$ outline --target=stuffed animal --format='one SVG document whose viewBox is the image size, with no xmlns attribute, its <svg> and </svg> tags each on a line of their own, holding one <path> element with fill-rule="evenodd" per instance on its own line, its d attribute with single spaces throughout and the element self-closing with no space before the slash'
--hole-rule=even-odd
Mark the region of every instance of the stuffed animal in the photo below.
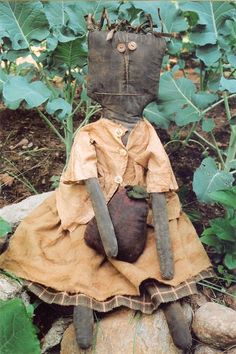
<svg viewBox="0 0 236 354">
<path fill-rule="evenodd" d="M 59 188 L 27 217 L 20 224 L 10 242 L 9 248 L 0 256 L 0 266 L 25 279 L 28 289 L 47 302 L 63 305 L 74 305 L 74 321 L 78 345 L 82 348 L 87 348 L 92 345 L 93 329 L 93 311 L 106 312 L 122 305 L 151 315 L 159 306 L 163 308 L 174 343 L 181 349 L 190 349 L 192 340 L 190 330 L 184 317 L 179 299 L 197 292 L 196 281 L 212 275 L 210 268 L 211 264 L 191 223 L 182 210 L 176 191 L 178 187 L 167 155 L 153 127 L 143 116 L 143 110 L 148 103 L 156 99 L 162 60 L 166 47 L 165 40 L 151 33 L 146 34 L 115 30 L 111 31 L 94 30 L 89 33 L 89 42 L 88 95 L 102 106 L 102 116 L 99 120 L 80 129 L 75 138 L 68 165 L 61 177 Z M 137 222 L 134 216 L 137 210 Z"/>
</svg>

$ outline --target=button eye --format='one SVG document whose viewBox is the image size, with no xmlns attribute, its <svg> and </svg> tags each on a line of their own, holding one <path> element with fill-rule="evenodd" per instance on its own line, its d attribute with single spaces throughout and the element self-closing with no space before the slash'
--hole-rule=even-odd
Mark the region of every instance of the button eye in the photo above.
<svg viewBox="0 0 236 354">
<path fill-rule="evenodd" d="M 117 45 L 117 49 L 120 53 L 124 53 L 126 51 L 126 47 L 125 43 L 120 43 Z"/>
<path fill-rule="evenodd" d="M 133 41 L 132 41 L 128 43 L 128 46 L 129 50 L 133 51 L 137 49 L 137 43 Z"/>
</svg>

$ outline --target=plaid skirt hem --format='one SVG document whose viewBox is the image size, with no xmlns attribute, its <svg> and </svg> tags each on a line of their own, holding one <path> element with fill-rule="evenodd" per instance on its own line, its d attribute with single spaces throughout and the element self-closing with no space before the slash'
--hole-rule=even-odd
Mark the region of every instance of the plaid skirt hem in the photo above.
<svg viewBox="0 0 236 354">
<path fill-rule="evenodd" d="M 61 292 L 37 283 L 31 282 L 24 280 L 24 283 L 30 291 L 40 298 L 43 301 L 50 304 L 57 304 L 65 306 L 73 306 L 80 305 L 88 307 L 99 312 L 108 312 L 115 308 L 123 306 L 134 310 L 138 310 L 146 314 L 150 314 L 159 307 L 160 304 L 177 300 L 187 296 L 195 294 L 198 292 L 196 284 L 197 282 L 206 278 L 214 277 L 214 273 L 211 269 L 202 271 L 198 275 L 191 279 L 183 282 L 175 287 L 163 284 L 153 280 L 148 282 L 149 294 L 145 292 L 139 296 L 133 296 L 117 295 L 103 301 L 99 301 L 84 294 L 79 293 L 73 294 L 65 292 Z"/>
</svg>

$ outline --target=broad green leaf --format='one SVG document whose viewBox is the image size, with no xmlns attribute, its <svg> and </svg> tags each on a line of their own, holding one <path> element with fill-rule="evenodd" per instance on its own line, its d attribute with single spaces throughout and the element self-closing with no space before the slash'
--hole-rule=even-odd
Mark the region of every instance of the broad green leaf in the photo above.
<svg viewBox="0 0 236 354">
<path fill-rule="evenodd" d="M 31 53 L 30 52 L 29 50 L 10 50 L 8 51 L 3 53 L 2 58 L 3 59 L 7 60 L 11 62 L 15 62 L 17 58 L 23 57 L 22 58 L 27 56 Z"/>
<path fill-rule="evenodd" d="M 164 129 L 168 129 L 170 122 L 171 121 L 167 119 L 166 115 L 159 111 L 158 106 L 156 103 L 157 102 L 152 102 L 146 107 L 143 114 L 144 114 L 144 118 L 145 116 L 150 122 L 155 124 L 156 126 Z"/>
<path fill-rule="evenodd" d="M 236 79 L 225 79 L 223 76 L 220 81 L 220 89 L 222 90 L 226 90 L 230 92 L 231 93 L 236 93 Z"/>
<path fill-rule="evenodd" d="M 197 13 L 198 17 L 198 26 L 196 26 L 195 30 L 196 31 L 190 34 L 190 40 L 195 44 L 202 46 L 208 44 L 216 44 L 219 35 L 219 31 L 224 24 L 226 20 L 235 16 L 236 11 L 234 6 L 230 2 L 222 1 L 199 1 L 195 2 L 185 2 L 180 4 L 180 8 L 185 11 L 191 11 Z"/>
<path fill-rule="evenodd" d="M 224 258 L 224 264 L 225 264 L 227 268 L 231 270 L 236 269 L 236 255 L 229 254 L 225 254 L 227 255 Z"/>
<path fill-rule="evenodd" d="M 0 354 L 40 354 L 40 348 L 39 341 L 36 335 L 36 331 L 28 314 L 22 300 L 16 298 L 11 300 L 5 301 L 0 301 L 0 314 L 1 312 L 0 321 Z"/>
<path fill-rule="evenodd" d="M 217 246 L 219 242 L 216 237 L 212 234 L 210 235 L 204 235 L 201 237 L 200 238 L 201 242 L 209 246 L 216 247 L 217 247 Z"/>
<path fill-rule="evenodd" d="M 179 54 L 181 52 L 182 46 L 183 45 L 182 41 L 174 39 L 169 42 L 168 43 L 167 45 L 168 53 L 171 55 Z"/>
<path fill-rule="evenodd" d="M 0 218 L 0 237 L 2 237 L 6 235 L 12 231 L 12 228 L 10 224 L 1 217 Z"/>
<path fill-rule="evenodd" d="M 211 132 L 215 127 L 215 123 L 213 119 L 211 118 L 203 118 L 202 123 L 202 130 L 206 132 Z"/>
<path fill-rule="evenodd" d="M 163 26 L 163 31 L 168 33 L 185 31 L 188 27 L 187 21 L 181 12 L 179 8 L 177 3 L 173 3 L 169 1 L 132 1 L 132 3 L 135 7 L 143 10 L 147 13 L 151 14 L 153 20 L 155 24 L 158 24 L 158 31 L 162 30 L 161 29 L 161 25 L 160 20 L 158 16 L 158 8 L 160 9 L 160 13 Z"/>
<path fill-rule="evenodd" d="M 209 194 L 215 191 L 229 188 L 233 184 L 234 180 L 233 176 L 228 172 L 218 170 L 215 161 L 210 157 L 203 160 L 199 168 L 195 171 L 193 179 L 193 189 L 197 197 L 200 202 L 213 202 Z"/>
<path fill-rule="evenodd" d="M 205 64 L 206 66 L 210 66 L 214 64 L 221 56 L 220 50 L 219 49 L 217 45 L 207 45 L 199 47 L 196 50 L 196 54 L 198 58 L 202 60 Z"/>
<path fill-rule="evenodd" d="M 36 81 L 29 83 L 25 77 L 17 76 L 13 77 L 10 77 L 4 85 L 3 90 L 3 96 L 7 106 L 18 108 L 20 104 L 23 100 L 27 102 L 27 108 L 32 108 L 40 106 L 43 103 L 50 97 L 51 91 L 40 81 Z"/>
<path fill-rule="evenodd" d="M 222 204 L 226 206 L 231 207 L 236 209 L 236 187 L 234 187 L 227 190 L 220 190 L 210 193 L 210 198 L 214 201 Z"/>
<path fill-rule="evenodd" d="M 46 107 L 47 112 L 52 115 L 56 115 L 60 120 L 63 120 L 68 117 L 68 116 L 72 111 L 72 106 L 62 98 L 57 98 L 52 101 L 48 102 L 47 106 Z"/>
<path fill-rule="evenodd" d="M 49 33 L 48 28 L 48 23 L 46 18 L 43 12 L 43 7 L 41 1 L 27 1 L 21 2 L 17 1 L 6 1 L 0 2 L 0 33 L 4 30 L 7 37 L 11 40 L 13 49 L 17 50 L 22 49 L 29 48 L 31 44 L 32 40 L 36 40 L 40 41 L 46 38 Z"/>
<path fill-rule="evenodd" d="M 204 96 L 202 93 L 196 93 L 197 90 L 195 86 L 192 81 L 186 78 L 182 78 L 175 80 L 172 73 L 167 72 L 161 75 L 160 82 L 160 89 L 158 94 L 160 102 L 159 108 L 167 118 L 171 120 L 175 120 L 177 125 L 181 126 L 200 120 L 202 112 L 202 108 L 205 108 L 217 99 L 218 96 L 205 92 Z"/>
<path fill-rule="evenodd" d="M 227 56 L 228 62 L 233 66 L 231 67 L 236 68 L 236 55 L 232 54 L 228 54 Z"/>
<path fill-rule="evenodd" d="M 210 221 L 211 228 L 214 234 L 218 236 L 217 237 L 223 240 L 235 242 L 236 240 L 234 229 L 231 225 L 229 220 L 227 219 L 221 218 L 217 218 Z"/>
<path fill-rule="evenodd" d="M 63 0 L 58 0 L 56 1 L 47 1 L 49 2 L 43 4 L 44 8 L 44 12 L 46 16 L 50 26 L 50 28 L 60 28 L 67 25 L 68 21 L 68 16 L 66 12 L 65 13 L 65 9 L 67 6 L 66 2 Z"/>
<path fill-rule="evenodd" d="M 86 62 L 87 56 L 87 52 L 84 47 L 82 39 L 78 38 L 78 39 L 69 42 L 63 43 L 59 43 L 53 55 L 54 57 L 55 64 L 65 64 L 69 67 L 76 67 L 74 66 L 82 67 Z"/>
</svg>

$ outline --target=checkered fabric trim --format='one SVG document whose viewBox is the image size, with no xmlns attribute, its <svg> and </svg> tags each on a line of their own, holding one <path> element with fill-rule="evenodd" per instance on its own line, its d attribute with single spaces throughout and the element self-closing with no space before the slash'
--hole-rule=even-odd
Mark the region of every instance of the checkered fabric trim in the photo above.
<svg viewBox="0 0 236 354">
<path fill-rule="evenodd" d="M 124 306 L 134 310 L 138 310 L 147 314 L 151 314 L 160 304 L 177 300 L 190 295 L 197 294 L 197 290 L 196 283 L 203 279 L 213 277 L 215 273 L 211 270 L 201 271 L 196 277 L 184 282 L 175 287 L 165 285 L 155 281 L 149 281 L 144 284 L 148 287 L 149 295 L 145 292 L 140 296 L 131 296 L 117 295 L 102 302 L 81 293 L 72 294 L 65 292 L 60 292 L 48 287 L 44 287 L 43 285 L 27 281 L 24 282 L 28 289 L 30 291 L 39 297 L 43 301 L 50 304 L 53 303 L 65 306 L 71 306 L 80 305 L 88 307 L 99 312 L 108 312 L 117 307 Z"/>
</svg>

